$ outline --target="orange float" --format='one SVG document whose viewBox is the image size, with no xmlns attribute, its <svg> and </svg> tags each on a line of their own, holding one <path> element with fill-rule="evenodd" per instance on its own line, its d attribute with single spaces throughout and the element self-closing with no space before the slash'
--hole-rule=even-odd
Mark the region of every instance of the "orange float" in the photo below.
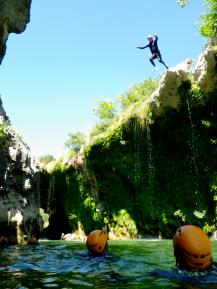
<svg viewBox="0 0 217 289">
<path fill-rule="evenodd" d="M 28 241 L 27 244 L 34 245 L 32 244 L 37 244 L 38 242 L 38 240 L 35 235 L 32 235 Z"/>
<path fill-rule="evenodd" d="M 8 240 L 5 236 L 1 235 L 0 236 L 0 246 L 2 246 L 8 243 Z"/>
<path fill-rule="evenodd" d="M 195 270 L 204 270 L 208 268 L 212 263 L 212 247 L 211 243 L 209 239 L 202 229 L 196 226 L 192 225 L 185 225 L 178 228 L 173 238 L 174 255 L 175 255 L 177 265 L 182 269 Z"/>
<path fill-rule="evenodd" d="M 87 237 L 86 243 L 87 247 L 92 253 L 97 254 L 102 254 L 106 249 L 107 244 L 107 240 L 108 238 L 106 233 L 101 230 L 95 230 L 91 232 Z"/>
</svg>

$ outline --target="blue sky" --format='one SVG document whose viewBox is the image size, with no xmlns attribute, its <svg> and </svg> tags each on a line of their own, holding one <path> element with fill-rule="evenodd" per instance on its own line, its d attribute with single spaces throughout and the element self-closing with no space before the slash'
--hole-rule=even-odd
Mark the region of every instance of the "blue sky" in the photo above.
<svg viewBox="0 0 217 289">
<path fill-rule="evenodd" d="M 31 18 L 26 30 L 21 34 L 10 34 L 7 44 L 7 52 L 0 69 L 0 91 L 4 107 L 10 119 L 12 124 L 28 144 L 32 152 L 36 156 L 51 154 L 57 157 L 63 153 L 63 147 L 69 133 L 80 131 L 87 133 L 97 120 L 92 110 L 99 99 L 113 99 L 124 92 L 135 83 L 140 82 L 149 77 L 154 77 L 164 72 L 164 67 L 158 64 L 159 70 L 156 75 L 148 59 L 150 54 L 149 49 L 143 50 L 136 49 L 137 45 L 147 45 L 146 35 L 156 33 L 159 37 L 159 46 L 163 59 L 171 67 L 190 57 L 195 61 L 207 41 L 198 35 L 199 26 L 196 22 L 204 10 L 201 0 L 190 0 L 189 5 L 183 9 L 178 6 L 175 0 L 157 0 L 153 1 L 143 0 L 73 0 L 32 0 Z"/>
</svg>

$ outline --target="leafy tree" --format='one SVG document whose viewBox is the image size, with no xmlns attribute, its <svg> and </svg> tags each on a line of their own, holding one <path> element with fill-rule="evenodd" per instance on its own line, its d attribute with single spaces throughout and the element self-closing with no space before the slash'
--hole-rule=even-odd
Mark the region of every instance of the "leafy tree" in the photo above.
<svg viewBox="0 0 217 289">
<path fill-rule="evenodd" d="M 56 160 L 55 159 L 52 155 L 47 155 L 39 157 L 39 159 L 40 163 L 44 163 L 45 164 L 49 163 Z"/>
<path fill-rule="evenodd" d="M 96 125 L 92 130 L 91 134 L 89 135 L 92 137 L 95 135 L 97 135 L 106 131 L 106 129 L 110 126 L 117 115 L 118 109 L 118 107 L 116 103 L 110 100 L 99 100 L 97 104 L 93 109 L 94 114 L 99 118 L 100 122 L 96 124 Z"/>
<path fill-rule="evenodd" d="M 101 121 L 101 122 L 96 124 L 94 128 L 92 130 L 90 134 L 90 138 L 92 138 L 92 137 L 100 134 L 106 131 L 111 124 L 112 124 L 112 120 L 107 120 L 109 121 Z"/>
<path fill-rule="evenodd" d="M 217 32 L 217 0 L 204 0 L 205 6 L 207 7 L 207 11 L 200 17 L 201 22 L 199 31 L 204 37 L 211 38 L 215 36 Z M 182 7 L 186 6 L 186 5 L 188 2 L 188 0 L 177 0 L 177 3 Z"/>
<path fill-rule="evenodd" d="M 141 102 L 145 102 L 158 85 L 158 80 L 153 80 L 149 78 L 140 83 L 135 84 L 134 86 L 130 88 L 122 95 L 117 97 L 115 101 L 107 100 L 103 100 L 99 101 L 94 109 L 94 113 L 100 120 L 93 129 L 90 135 L 92 137 L 101 133 L 105 132 L 114 122 L 128 107 L 134 104 Z"/>
<path fill-rule="evenodd" d="M 217 29 L 217 0 L 206 0 L 206 2 L 205 2 L 208 8 L 208 9 L 207 13 L 203 14 L 201 17 L 202 25 L 201 23 L 200 29 L 200 33 L 204 36 L 210 38 L 216 35 Z"/>
<path fill-rule="evenodd" d="M 116 105 L 113 101 L 107 100 L 99 100 L 97 104 L 93 109 L 94 112 L 97 117 L 102 120 L 109 120 L 113 119 L 116 115 L 117 111 Z"/>
<path fill-rule="evenodd" d="M 77 133 L 72 133 L 68 134 L 69 137 L 65 144 L 65 147 L 69 150 L 71 151 L 72 150 L 76 152 L 80 152 L 79 151 L 84 144 L 85 144 L 86 138 L 85 134 L 84 134 L 81 132 L 75 132 Z"/>
<path fill-rule="evenodd" d="M 118 97 L 118 100 L 121 106 L 122 111 L 123 110 L 130 106 L 132 104 L 138 102 L 143 102 L 147 100 L 147 99 L 155 89 L 158 84 L 158 81 L 156 80 L 148 79 L 144 81 L 144 82 L 136 84 L 122 95 Z"/>
</svg>

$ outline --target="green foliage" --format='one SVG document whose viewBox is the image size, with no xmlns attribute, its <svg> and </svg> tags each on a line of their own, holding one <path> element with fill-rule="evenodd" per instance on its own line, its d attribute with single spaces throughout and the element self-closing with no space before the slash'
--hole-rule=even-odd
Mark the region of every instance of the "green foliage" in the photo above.
<svg viewBox="0 0 217 289">
<path fill-rule="evenodd" d="M 101 121 L 101 122 L 96 124 L 94 128 L 92 130 L 90 134 L 90 137 L 93 138 L 95 136 L 105 132 L 112 124 L 113 122 L 113 120 L 109 120 L 105 121 Z"/>
<path fill-rule="evenodd" d="M 11 127 L 7 124 L 5 123 L 1 123 L 0 126 L 0 138 L 3 138 L 7 133 L 12 132 L 12 131 Z M 15 133 L 14 131 L 13 133 Z"/>
<path fill-rule="evenodd" d="M 47 228 L 49 224 L 49 215 L 44 212 L 44 209 L 40 208 L 39 209 L 39 215 L 41 216 L 43 223 L 43 228 Z"/>
<path fill-rule="evenodd" d="M 131 237 L 136 237 L 138 232 L 137 229 L 135 221 L 131 218 L 130 214 L 128 213 L 126 209 L 122 209 L 117 213 L 113 213 L 112 224 L 111 224 L 113 229 L 114 228 L 116 232 L 116 234 L 120 234 L 125 235 L 128 233 Z"/>
<path fill-rule="evenodd" d="M 216 229 L 216 226 L 214 225 L 210 225 L 206 222 L 202 229 L 203 229 L 203 231 L 207 234 L 213 233 Z"/>
<path fill-rule="evenodd" d="M 166 237 L 172 237 L 177 227 L 185 223 L 189 223 L 201 226 L 208 232 L 214 231 L 216 220 L 217 180 L 217 104 L 216 91 L 208 94 L 202 93 L 198 87 L 189 83 L 184 83 L 179 90 L 181 100 L 179 109 L 166 108 L 163 115 L 152 115 L 144 103 L 147 96 L 142 85 L 138 85 L 136 89 L 129 90 L 121 100 L 122 113 L 115 123 L 110 119 L 111 123 L 110 127 L 104 126 L 105 131 L 96 137 L 84 151 L 85 165 L 84 170 L 64 167 L 61 163 L 51 174 L 52 191 L 55 209 L 60 212 L 64 212 L 73 230 L 81 223 L 86 233 L 94 229 L 107 225 L 121 235 L 125 233 L 134 236 L 156 235 L 160 234 Z M 101 210 L 97 209 L 99 203 L 103 205 Z M 150 88 L 149 93 L 153 90 Z"/>
<path fill-rule="evenodd" d="M 88 161 L 88 165 L 96 174 L 101 198 L 108 212 L 112 212 L 111 222 L 121 209 L 125 208 L 135 222 L 139 234 L 145 234 L 149 232 L 160 232 L 165 236 L 172 236 L 173 229 L 184 223 L 191 223 L 203 226 L 207 223 L 212 228 L 215 218 L 215 202 L 214 198 L 216 185 L 212 176 L 213 169 L 216 170 L 215 159 L 217 152 L 215 139 L 217 139 L 216 114 L 217 104 L 215 94 L 204 95 L 196 86 L 184 86 L 180 91 L 182 102 L 180 110 L 168 109 L 164 116 L 152 117 L 152 122 L 142 120 L 142 117 L 131 116 L 124 122 L 97 139 L 90 149 L 86 151 L 86 157 Z M 213 179 L 211 188 L 209 178 Z"/>
<path fill-rule="evenodd" d="M 200 22 L 201 20 L 199 32 L 200 30 L 200 32 L 204 37 L 211 38 L 215 36 L 217 31 L 217 0 L 204 0 L 205 5 L 207 8 L 206 12 L 200 16 Z M 177 0 L 177 3 L 182 7 L 186 6 L 186 5 L 188 2 L 188 0 Z"/>
<path fill-rule="evenodd" d="M 0 145 L 2 142 L 5 134 L 4 131 L 4 127 L 1 123 L 0 126 Z"/>
<path fill-rule="evenodd" d="M 39 162 L 43 164 L 47 164 L 53 161 L 55 161 L 55 158 L 51 155 L 47 155 L 39 157 Z"/>
<path fill-rule="evenodd" d="M 64 162 L 64 157 L 61 157 L 57 159 L 56 158 L 55 162 L 54 162 L 51 170 L 55 173 L 57 171 L 64 171 L 66 168 L 67 164 L 65 163 Z"/>
<path fill-rule="evenodd" d="M 70 151 L 72 150 L 76 152 L 80 152 L 79 151 L 84 144 L 85 144 L 86 140 L 86 135 L 81 132 L 77 132 L 75 133 L 71 133 L 68 135 L 69 137 L 65 144 L 65 147 Z"/>
<path fill-rule="evenodd" d="M 108 128 L 114 126 L 121 125 L 121 122 L 125 121 L 133 115 L 141 116 L 141 120 L 144 118 L 144 114 L 148 115 L 149 111 L 147 110 L 147 106 L 144 105 L 147 99 L 155 89 L 158 84 L 157 80 L 148 79 L 140 83 L 136 84 L 132 87 L 127 90 L 123 95 L 117 97 L 116 102 L 108 101 L 100 101 L 95 109 L 95 114 L 99 117 L 100 121 L 93 129 L 90 135 L 91 138 L 102 133 L 107 132 Z M 141 110 L 141 107 L 144 107 L 144 111 Z"/>
<path fill-rule="evenodd" d="M 22 139 L 20 135 L 10 126 L 10 122 L 8 121 L 4 122 L 6 123 L 1 123 L 0 126 L 0 146 L 2 145 L 3 141 L 4 140 L 7 145 L 7 146 L 11 145 L 12 141 L 12 137 L 10 136 L 16 137 L 16 139 L 20 139 L 22 142 Z"/>
<path fill-rule="evenodd" d="M 77 156 L 77 151 L 73 150 L 70 150 L 67 155 L 67 157 L 69 160 Z"/>
<path fill-rule="evenodd" d="M 94 108 L 93 110 L 96 116 L 100 119 L 106 121 L 113 119 L 116 115 L 117 111 L 116 105 L 113 101 L 107 100 L 100 100 Z"/>
<path fill-rule="evenodd" d="M 118 102 L 119 102 L 121 107 L 121 111 L 125 110 L 126 109 L 131 105 L 136 103 L 137 102 L 145 102 L 147 99 L 155 89 L 157 87 L 158 83 L 158 81 L 157 80 L 147 79 L 148 80 L 144 80 L 144 82 L 136 84 L 131 88 L 130 88 L 122 95 L 118 97 Z"/>
<path fill-rule="evenodd" d="M 204 36 L 210 38 L 215 36 L 217 31 L 217 0 L 206 0 L 205 3 L 207 7 L 207 12 L 201 16 L 201 20 L 200 33 Z"/>
<path fill-rule="evenodd" d="M 91 131 L 90 136 L 91 138 L 104 132 L 111 126 L 115 119 L 117 115 L 117 104 L 115 104 L 115 102 L 108 100 L 109 101 L 104 100 L 100 100 L 94 108 L 93 110 L 95 114 L 99 119 L 100 120 Z"/>
<path fill-rule="evenodd" d="M 194 102 L 196 105 L 200 104 L 204 105 L 207 100 L 207 96 L 203 93 L 197 85 L 193 84 L 190 88 L 189 92 L 188 92 L 191 99 L 191 102 L 194 106 Z"/>
</svg>

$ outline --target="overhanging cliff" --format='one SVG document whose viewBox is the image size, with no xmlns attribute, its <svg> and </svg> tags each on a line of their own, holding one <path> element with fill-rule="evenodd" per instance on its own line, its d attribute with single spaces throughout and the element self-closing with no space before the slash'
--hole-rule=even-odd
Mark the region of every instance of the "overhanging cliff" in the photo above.
<svg viewBox="0 0 217 289">
<path fill-rule="evenodd" d="M 0 63 L 1 63 L 5 55 L 6 51 L 6 44 L 8 37 L 10 33 L 19 33 L 23 32 L 26 28 L 26 26 L 30 19 L 30 14 L 31 0 L 0 0 Z"/>
</svg>

